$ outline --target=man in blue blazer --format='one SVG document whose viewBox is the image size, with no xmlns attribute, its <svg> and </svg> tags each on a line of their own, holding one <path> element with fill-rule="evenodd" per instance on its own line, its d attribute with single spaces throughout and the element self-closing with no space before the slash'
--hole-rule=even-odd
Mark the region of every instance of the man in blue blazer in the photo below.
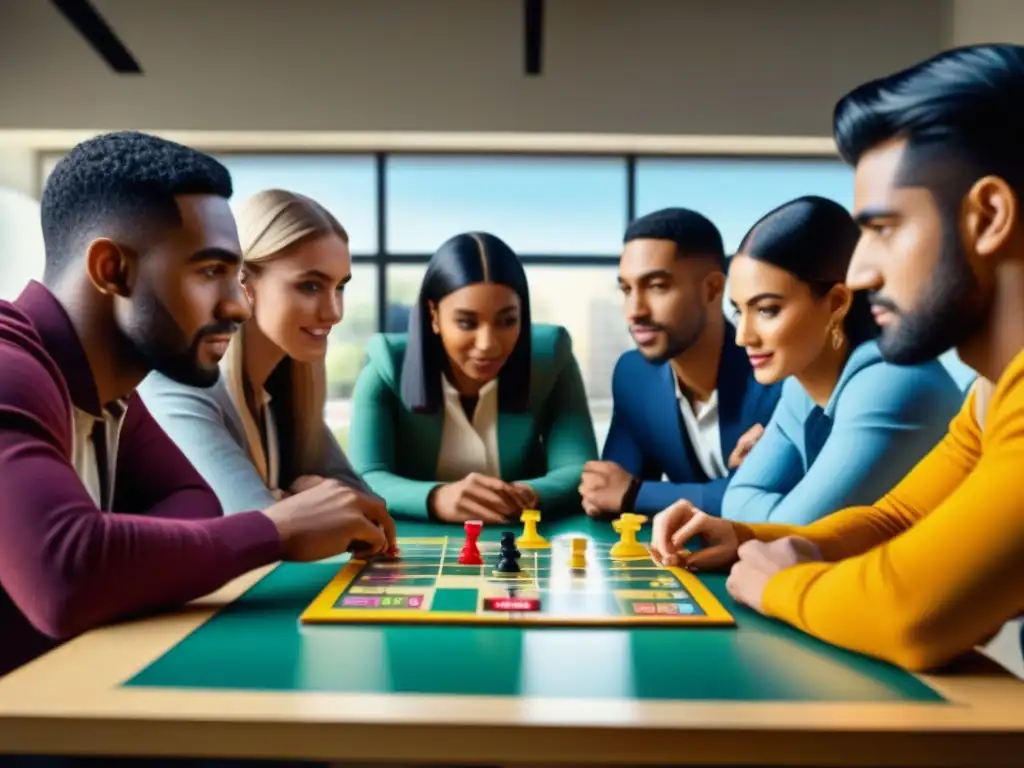
<svg viewBox="0 0 1024 768">
<path fill-rule="evenodd" d="M 780 395 L 781 385 L 763 386 L 755 380 L 746 351 L 735 344 L 735 330 L 723 313 L 722 304 L 725 285 L 725 257 L 722 237 L 716 226 L 703 215 L 683 208 L 669 208 L 640 217 L 627 228 L 619 268 L 619 284 L 625 298 L 624 311 L 638 349 L 622 354 L 613 373 L 613 414 L 601 461 L 585 464 L 580 490 L 587 515 L 600 516 L 628 511 L 653 514 L 684 497 L 709 514 L 719 515 L 722 496 L 738 461 L 770 418 Z"/>
</svg>

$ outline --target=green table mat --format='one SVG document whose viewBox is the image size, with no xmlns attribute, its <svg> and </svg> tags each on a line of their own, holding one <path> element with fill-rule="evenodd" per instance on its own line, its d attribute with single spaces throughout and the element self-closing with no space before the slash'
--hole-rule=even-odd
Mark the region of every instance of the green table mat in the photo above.
<svg viewBox="0 0 1024 768">
<path fill-rule="evenodd" d="M 412 625 L 300 625 L 299 615 L 339 568 L 340 560 L 310 564 L 284 563 L 130 680 L 128 686 L 276 691 L 521 696 L 666 700 L 890 702 L 945 702 L 942 697 L 912 674 L 885 663 L 837 649 L 735 604 L 726 593 L 724 575 L 702 575 L 702 580 L 737 619 L 737 628 L 580 629 Z M 584 519 L 540 526 L 545 536 L 583 534 L 599 541 L 615 541 L 609 525 Z M 400 536 L 462 536 L 461 527 L 402 523 Z M 483 538 L 497 540 L 500 530 L 488 529 Z"/>
</svg>

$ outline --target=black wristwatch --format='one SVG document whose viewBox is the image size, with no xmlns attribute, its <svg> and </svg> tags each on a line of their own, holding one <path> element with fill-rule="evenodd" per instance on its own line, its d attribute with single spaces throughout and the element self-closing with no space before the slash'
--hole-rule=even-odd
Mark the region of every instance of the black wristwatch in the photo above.
<svg viewBox="0 0 1024 768">
<path fill-rule="evenodd" d="M 631 477 L 629 486 L 623 496 L 620 506 L 620 512 L 629 512 L 633 511 L 642 482 L 639 478 Z"/>
</svg>

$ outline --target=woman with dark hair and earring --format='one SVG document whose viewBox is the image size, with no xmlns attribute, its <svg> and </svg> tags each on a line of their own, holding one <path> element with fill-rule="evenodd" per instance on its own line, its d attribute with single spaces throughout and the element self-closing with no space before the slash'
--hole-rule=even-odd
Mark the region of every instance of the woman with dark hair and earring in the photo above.
<svg viewBox="0 0 1024 768">
<path fill-rule="evenodd" d="M 580 510 L 578 487 L 583 465 L 597 457 L 596 440 L 581 376 L 568 333 L 562 326 L 532 325 L 527 277 L 516 254 L 500 239 L 488 233 L 463 233 L 445 242 L 430 260 L 406 334 L 378 334 L 367 345 L 367 362 L 355 385 L 348 451 L 354 466 L 395 517 L 452 522 L 476 520 L 494 524 L 517 519 L 524 508 L 537 508 L 556 517 Z"/>
<path fill-rule="evenodd" d="M 934 360 L 913 367 L 885 363 L 875 341 L 880 334 L 866 295 L 851 292 L 843 281 L 861 233 L 849 213 L 837 202 L 814 196 L 795 199 L 766 214 L 745 236 L 729 266 L 729 297 L 737 312 L 737 343 L 747 349 L 758 381 L 764 384 L 785 380 L 779 404 L 760 439 L 742 463 L 723 497 L 722 517 L 738 521 L 805 525 L 844 507 L 875 503 L 940 441 L 963 402 L 962 392 L 941 362 Z"/>
</svg>

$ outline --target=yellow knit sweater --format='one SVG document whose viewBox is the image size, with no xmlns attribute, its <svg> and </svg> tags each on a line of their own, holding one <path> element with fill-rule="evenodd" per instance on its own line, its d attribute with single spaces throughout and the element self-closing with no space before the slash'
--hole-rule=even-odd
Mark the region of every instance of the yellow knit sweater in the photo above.
<svg viewBox="0 0 1024 768">
<path fill-rule="evenodd" d="M 934 669 L 986 640 L 1024 609 L 1024 350 L 1012 362 L 994 388 L 983 432 L 975 417 L 975 394 L 969 394 L 944 439 L 889 493 L 873 506 L 847 508 L 803 528 L 768 524 L 738 525 L 741 540 L 752 538 L 767 541 L 790 535 L 803 536 L 817 544 L 825 561 L 806 563 L 781 571 L 769 580 L 762 601 L 763 611 L 827 642 L 917 670 Z"/>
</svg>

